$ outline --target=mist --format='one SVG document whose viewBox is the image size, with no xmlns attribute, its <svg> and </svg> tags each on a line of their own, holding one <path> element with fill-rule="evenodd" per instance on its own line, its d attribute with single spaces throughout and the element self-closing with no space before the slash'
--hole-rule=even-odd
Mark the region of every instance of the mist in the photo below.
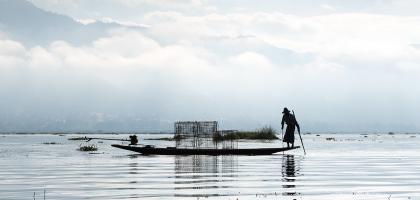
<svg viewBox="0 0 420 200">
<path fill-rule="evenodd" d="M 87 131 L 91 132 L 146 131 L 156 132 L 172 130 L 174 121 L 185 120 L 218 120 L 222 129 L 251 130 L 269 125 L 279 130 L 283 106 L 294 110 L 304 132 L 414 132 L 420 130 L 420 88 L 419 48 L 415 44 L 419 43 L 419 18 L 393 15 L 341 13 L 309 17 L 274 12 L 262 13 L 257 11 L 251 15 L 241 13 L 223 14 L 217 13 L 195 16 L 184 13 L 150 11 L 136 23 L 147 24 L 147 28 L 134 30 L 123 25 L 109 27 L 105 35 L 99 34 L 93 39 L 74 42 L 65 39 L 41 40 L 38 45 L 18 40 L 4 25 L 0 32 L 0 132 Z M 384 32 L 394 26 L 391 33 Z M 375 25 L 375 29 L 364 28 Z"/>
</svg>

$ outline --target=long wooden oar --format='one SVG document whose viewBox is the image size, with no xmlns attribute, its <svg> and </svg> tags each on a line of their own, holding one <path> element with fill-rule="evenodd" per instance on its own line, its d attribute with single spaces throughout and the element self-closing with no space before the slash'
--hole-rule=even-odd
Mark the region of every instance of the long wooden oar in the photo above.
<svg viewBox="0 0 420 200">
<path fill-rule="evenodd" d="M 126 139 L 106 138 L 102 138 L 88 137 L 84 136 L 86 137 L 80 137 L 70 138 L 67 140 L 86 140 L 88 142 L 95 139 L 98 140 L 108 140 L 123 141 L 131 141 L 127 139 Z"/>
<path fill-rule="evenodd" d="M 282 149 L 284 146 L 284 140 L 283 142 L 284 138 L 283 127 L 282 129 L 282 138 L 281 136 Z M 282 151 L 283 156 L 284 155 L 284 151 Z"/>
<path fill-rule="evenodd" d="M 283 127 L 282 129 L 282 138 L 281 136 L 282 143 L 282 147 L 284 143 L 283 141 L 284 137 Z"/>
<path fill-rule="evenodd" d="M 88 142 L 89 141 L 94 139 L 99 140 L 107 140 L 122 141 L 131 141 L 127 139 L 120 139 L 106 138 L 86 138 Z"/>
<path fill-rule="evenodd" d="M 300 126 L 298 130 L 298 131 L 302 146 L 303 148 L 305 156 L 306 154 L 306 152 L 303 142 L 300 131 Z M 294 110 L 292 110 L 292 112 L 296 119 L 296 116 L 294 112 Z"/>
</svg>

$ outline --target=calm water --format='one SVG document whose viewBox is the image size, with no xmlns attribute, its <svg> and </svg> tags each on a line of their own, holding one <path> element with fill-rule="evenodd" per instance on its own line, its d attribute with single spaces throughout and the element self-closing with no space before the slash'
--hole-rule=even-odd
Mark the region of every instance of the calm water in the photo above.
<svg viewBox="0 0 420 200">
<path fill-rule="evenodd" d="M 420 135 L 410 134 L 382 135 L 372 134 L 366 135 L 354 134 L 323 134 L 319 135 L 304 135 L 304 142 L 308 153 L 305 157 L 300 149 L 268 156 L 144 156 L 111 147 L 112 141 L 102 142 L 90 141 L 99 147 L 98 155 L 77 151 L 79 145 L 87 143 L 80 141 L 69 141 L 68 138 L 81 135 L 0 135 L 0 199 L 43 199 L 45 194 L 45 199 L 200 199 L 410 199 L 420 199 Z M 239 147 L 281 147 L 281 142 L 246 142 L 240 142 Z M 173 142 L 159 141 L 146 141 L 140 140 L 141 144 L 146 142 L 160 146 L 173 146 Z M 92 137 L 127 138 L 129 135 L 92 135 Z M 55 142 L 60 144 L 46 146 L 45 142 Z M 155 137 L 152 135 L 140 135 L 141 138 Z"/>
</svg>

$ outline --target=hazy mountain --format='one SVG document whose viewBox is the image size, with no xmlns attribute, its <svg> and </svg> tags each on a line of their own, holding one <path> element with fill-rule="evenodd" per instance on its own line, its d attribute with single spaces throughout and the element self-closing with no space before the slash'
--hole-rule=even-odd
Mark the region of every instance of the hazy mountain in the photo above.
<svg viewBox="0 0 420 200">
<path fill-rule="evenodd" d="M 28 46 L 41 45 L 45 45 L 53 41 L 60 40 L 64 40 L 75 45 L 79 45 L 93 40 L 99 37 L 107 35 L 108 31 L 113 28 L 120 28 L 125 26 L 115 23 L 96 22 L 85 25 L 67 16 L 54 13 L 43 10 L 24 0 L 0 0 L 0 31 L 6 33 L 9 38 L 19 41 Z M 141 27 L 126 27 L 127 28 L 132 28 L 141 29 Z"/>
</svg>

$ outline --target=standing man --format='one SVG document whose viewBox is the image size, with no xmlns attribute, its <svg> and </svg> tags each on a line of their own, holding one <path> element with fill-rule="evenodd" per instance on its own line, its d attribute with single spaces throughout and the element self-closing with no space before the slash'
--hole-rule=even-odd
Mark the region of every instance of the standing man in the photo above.
<svg viewBox="0 0 420 200">
<path fill-rule="evenodd" d="M 290 148 L 289 143 L 291 143 L 291 146 L 293 149 L 294 145 L 294 136 L 295 126 L 297 127 L 299 132 L 300 132 L 300 128 L 298 123 L 294 115 L 290 113 L 290 111 L 285 107 L 282 113 L 283 113 L 282 122 L 281 121 L 282 129 L 283 131 L 284 125 L 285 122 L 287 126 L 286 131 L 284 136 L 283 141 L 287 143 L 287 147 Z"/>
</svg>

